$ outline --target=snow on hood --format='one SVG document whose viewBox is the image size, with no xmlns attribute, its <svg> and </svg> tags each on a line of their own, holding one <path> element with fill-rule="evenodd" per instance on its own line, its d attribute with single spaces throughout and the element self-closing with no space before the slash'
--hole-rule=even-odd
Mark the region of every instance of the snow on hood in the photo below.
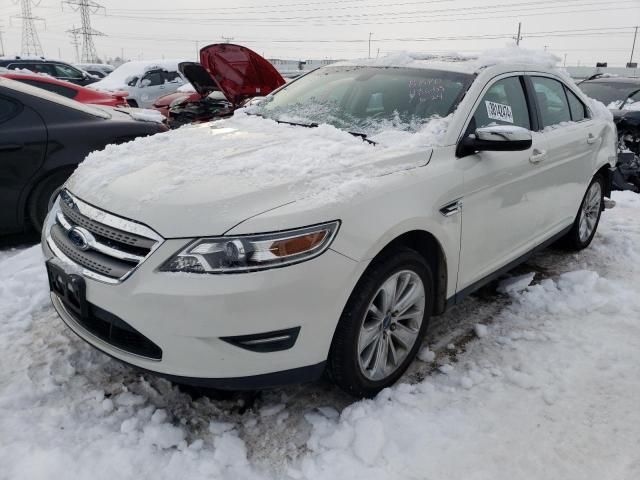
<svg viewBox="0 0 640 480">
<path fill-rule="evenodd" d="M 135 76 L 139 77 L 149 70 L 162 69 L 169 71 L 178 71 L 178 64 L 185 60 L 150 60 L 148 61 L 131 61 L 123 64 L 117 68 L 106 77 L 99 81 L 89 85 L 86 87 L 98 90 L 105 90 L 110 91 L 115 90 L 128 89 L 127 80 Z"/>
<path fill-rule="evenodd" d="M 439 144 L 445 133 L 450 119 L 434 119 L 415 134 L 399 131 L 385 131 L 372 138 L 381 142 L 373 145 L 327 124 L 312 128 L 282 124 L 238 111 L 232 118 L 207 124 L 190 126 L 151 137 L 140 138 L 122 145 L 110 145 L 102 151 L 91 153 L 69 180 L 68 188 L 81 199 L 120 215 L 143 222 L 167 236 L 189 236 L 198 228 L 213 228 L 205 234 L 220 234 L 246 218 L 303 198 L 321 205 L 343 201 L 364 191 L 360 187 L 383 175 L 427 164 L 431 153 L 428 147 Z"/>
</svg>

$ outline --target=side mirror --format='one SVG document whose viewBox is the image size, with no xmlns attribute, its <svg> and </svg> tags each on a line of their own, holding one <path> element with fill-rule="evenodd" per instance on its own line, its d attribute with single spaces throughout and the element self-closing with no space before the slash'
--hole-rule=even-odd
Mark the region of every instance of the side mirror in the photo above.
<svg viewBox="0 0 640 480">
<path fill-rule="evenodd" d="M 532 145 L 532 135 L 530 131 L 524 128 L 516 126 L 499 125 L 480 128 L 473 134 L 463 138 L 458 148 L 458 154 L 461 156 L 472 154 L 479 151 L 521 151 L 528 150 Z"/>
</svg>

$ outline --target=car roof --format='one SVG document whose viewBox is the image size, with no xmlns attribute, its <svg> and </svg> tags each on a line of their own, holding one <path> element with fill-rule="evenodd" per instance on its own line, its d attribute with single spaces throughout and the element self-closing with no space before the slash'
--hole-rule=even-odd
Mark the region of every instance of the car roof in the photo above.
<svg viewBox="0 0 640 480">
<path fill-rule="evenodd" d="M 4 65 L 16 63 L 32 63 L 39 62 L 44 63 L 46 62 L 51 63 L 51 62 L 58 63 L 67 64 L 69 63 L 60 60 L 52 59 L 44 57 L 40 57 L 18 56 L 10 57 L 4 56 L 6 57 L 0 57 L 0 64 L 4 64 Z"/>
</svg>

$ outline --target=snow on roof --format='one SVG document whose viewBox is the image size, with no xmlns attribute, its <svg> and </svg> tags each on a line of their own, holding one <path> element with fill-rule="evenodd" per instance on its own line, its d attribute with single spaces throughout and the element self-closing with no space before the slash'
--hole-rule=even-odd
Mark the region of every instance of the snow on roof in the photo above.
<svg viewBox="0 0 640 480">
<path fill-rule="evenodd" d="M 127 80 L 135 76 L 140 76 L 149 70 L 160 69 L 171 71 L 177 71 L 179 63 L 187 61 L 183 59 L 173 59 L 171 60 L 132 61 L 123 64 L 117 68 L 106 77 L 98 82 L 89 85 L 89 87 L 98 90 L 119 90 L 127 87 Z"/>
<path fill-rule="evenodd" d="M 443 54 L 418 53 L 405 51 L 392 54 L 375 59 L 365 59 L 349 60 L 332 64 L 332 66 L 370 66 L 438 69 L 451 70 L 466 73 L 474 73 L 484 68 L 502 64 L 510 64 L 534 66 L 554 69 L 558 67 L 560 59 L 549 52 L 525 49 L 513 45 L 498 49 L 488 50 L 478 55 L 472 55 L 455 53 Z"/>
</svg>

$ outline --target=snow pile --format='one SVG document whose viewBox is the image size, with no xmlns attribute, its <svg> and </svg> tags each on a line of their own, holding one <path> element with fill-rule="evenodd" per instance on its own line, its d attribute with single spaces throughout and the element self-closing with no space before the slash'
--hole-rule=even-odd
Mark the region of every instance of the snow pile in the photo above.
<svg viewBox="0 0 640 480">
<path fill-rule="evenodd" d="M 153 200 L 176 191 L 185 186 L 209 181 L 214 176 L 232 177 L 261 189 L 281 185 L 290 185 L 298 189 L 295 194 L 298 198 L 315 196 L 324 200 L 339 198 L 343 195 L 355 195 L 379 176 L 425 164 L 428 160 L 428 150 L 414 156 L 416 148 L 439 144 L 446 130 L 449 119 L 435 119 L 425 125 L 415 134 L 397 131 L 383 132 L 372 140 L 381 142 L 376 145 L 369 144 L 360 138 L 326 124 L 313 128 L 282 124 L 238 111 L 232 118 L 207 124 L 186 127 L 157 136 L 141 138 L 123 145 L 110 145 L 102 151 L 94 152 L 78 167 L 70 182 L 72 191 L 80 196 L 88 195 L 93 199 L 108 202 L 106 187 L 117 179 L 131 175 L 153 175 L 157 182 L 152 186 L 150 182 L 141 193 L 142 200 Z M 408 154 L 408 159 L 397 158 Z"/>
<path fill-rule="evenodd" d="M 130 79 L 134 77 L 140 77 L 149 70 L 162 69 L 169 71 L 178 71 L 178 64 L 186 60 L 150 60 L 148 61 L 132 61 L 122 64 L 106 77 L 99 81 L 89 85 L 86 87 L 98 90 L 114 91 L 119 90 L 126 90 L 128 86 L 127 84 Z"/>
<path fill-rule="evenodd" d="M 126 112 L 134 119 L 140 121 L 152 122 L 159 123 L 163 123 L 166 119 L 159 111 L 151 109 L 129 108 Z"/>
</svg>

